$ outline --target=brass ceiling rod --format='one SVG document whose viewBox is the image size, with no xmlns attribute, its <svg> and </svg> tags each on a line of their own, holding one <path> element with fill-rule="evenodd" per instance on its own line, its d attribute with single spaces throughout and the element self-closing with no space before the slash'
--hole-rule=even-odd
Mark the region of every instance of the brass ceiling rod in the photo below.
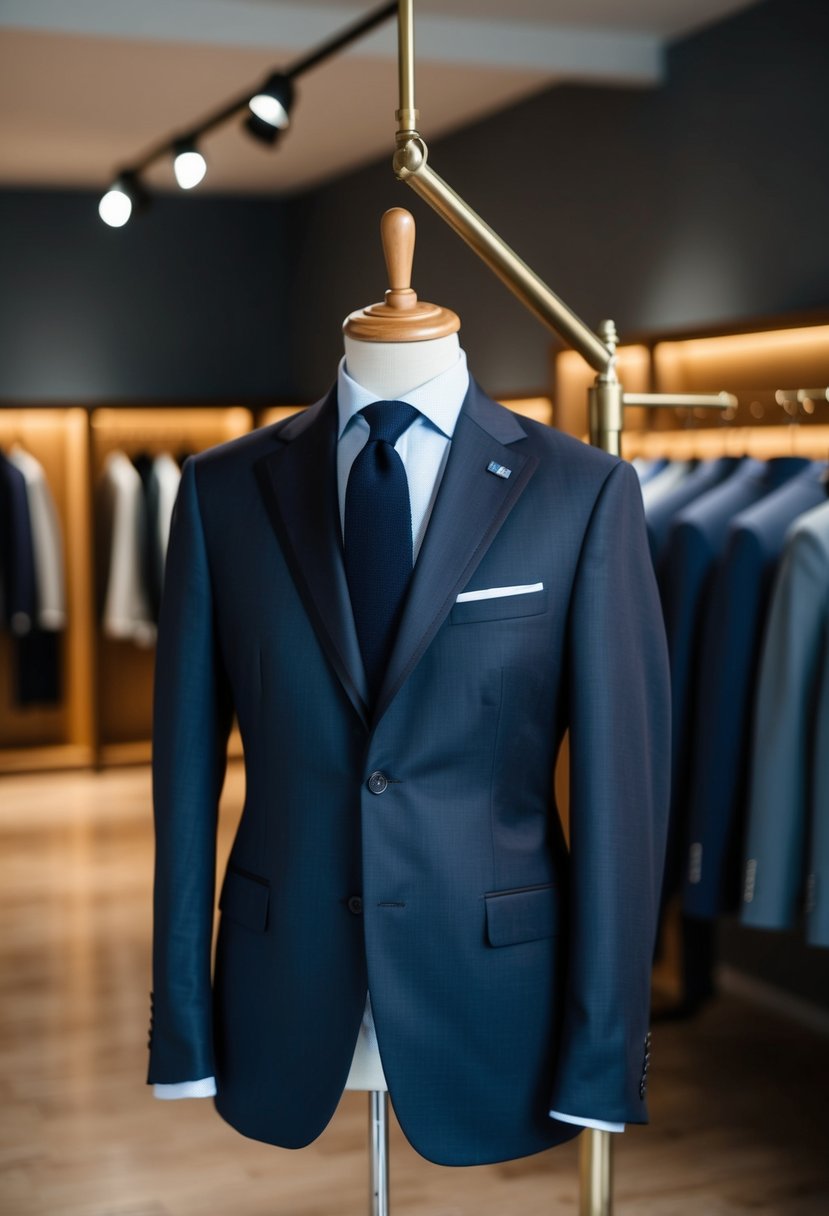
<svg viewBox="0 0 829 1216">
<path fill-rule="evenodd" d="M 596 335 L 428 164 L 428 149 L 417 129 L 418 114 L 414 94 L 414 37 L 413 0 L 399 0 L 398 25 L 400 107 L 396 113 L 398 127 L 393 165 L 396 176 L 407 184 L 435 210 L 540 321 L 561 335 L 597 372 L 606 373 L 613 367 L 614 354 Z"/>
<path fill-rule="evenodd" d="M 398 53 L 399 107 L 395 115 L 397 123 L 396 148 L 393 160 L 394 174 L 432 207 L 451 228 L 461 237 L 531 313 L 568 343 L 598 374 L 589 394 L 591 443 L 619 456 L 625 405 L 666 406 L 690 405 L 718 409 L 734 408 L 738 402 L 729 394 L 694 394 L 681 401 L 674 395 L 624 394 L 616 373 L 617 332 L 613 321 L 601 321 L 597 335 L 428 164 L 428 148 L 418 129 L 419 112 L 415 106 L 413 0 L 398 0 Z"/>
</svg>

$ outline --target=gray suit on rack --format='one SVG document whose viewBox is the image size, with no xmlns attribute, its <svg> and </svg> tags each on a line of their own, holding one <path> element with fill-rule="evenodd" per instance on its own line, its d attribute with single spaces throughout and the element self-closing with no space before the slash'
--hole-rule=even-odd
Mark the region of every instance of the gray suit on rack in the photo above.
<svg viewBox="0 0 829 1216">
<path fill-rule="evenodd" d="M 749 825 L 746 846 L 746 863 L 741 920 L 745 925 L 776 929 L 793 926 L 806 896 L 807 934 L 810 943 L 829 947 L 829 751 L 825 743 L 829 737 L 829 503 L 824 503 L 800 517 L 790 531 L 782 564 L 777 577 L 763 645 L 753 740 Z"/>
</svg>

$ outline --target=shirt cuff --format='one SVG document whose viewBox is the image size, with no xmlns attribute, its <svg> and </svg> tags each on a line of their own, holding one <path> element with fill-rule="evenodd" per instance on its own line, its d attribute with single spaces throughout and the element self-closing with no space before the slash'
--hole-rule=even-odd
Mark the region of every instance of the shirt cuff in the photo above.
<svg viewBox="0 0 829 1216">
<path fill-rule="evenodd" d="M 186 1081 L 178 1083 L 154 1083 L 154 1096 L 159 1099 L 168 1100 L 187 1098 L 213 1097 L 217 1092 L 215 1079 L 213 1076 L 193 1081 Z"/>
<path fill-rule="evenodd" d="M 549 1113 L 551 1117 L 557 1120 L 594 1129 L 617 1133 L 624 1132 L 626 1124 L 622 1123 L 609 1122 L 565 1114 L 551 1109 Z"/>
</svg>

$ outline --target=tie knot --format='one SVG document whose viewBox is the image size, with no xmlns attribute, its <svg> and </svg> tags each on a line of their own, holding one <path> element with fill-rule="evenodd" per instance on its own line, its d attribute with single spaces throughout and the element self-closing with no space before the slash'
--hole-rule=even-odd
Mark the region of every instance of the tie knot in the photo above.
<svg viewBox="0 0 829 1216">
<path fill-rule="evenodd" d="M 400 436 L 416 418 L 419 411 L 413 406 L 400 400 L 376 401 L 359 411 L 370 426 L 369 442 L 376 441 L 384 442 L 394 445 Z"/>
</svg>

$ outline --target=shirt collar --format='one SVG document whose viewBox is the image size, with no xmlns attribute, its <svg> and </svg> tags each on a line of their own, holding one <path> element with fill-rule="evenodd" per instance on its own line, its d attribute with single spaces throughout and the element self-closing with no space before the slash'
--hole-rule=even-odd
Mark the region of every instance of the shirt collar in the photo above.
<svg viewBox="0 0 829 1216">
<path fill-rule="evenodd" d="M 401 396 L 397 398 L 412 405 L 439 430 L 448 438 L 452 437 L 458 416 L 469 387 L 469 376 L 465 352 L 460 349 L 458 360 L 443 372 Z M 351 378 L 345 368 L 345 356 L 339 363 L 337 385 L 339 424 L 338 439 L 342 435 L 352 418 L 365 406 L 377 400 L 377 396 Z"/>
</svg>

